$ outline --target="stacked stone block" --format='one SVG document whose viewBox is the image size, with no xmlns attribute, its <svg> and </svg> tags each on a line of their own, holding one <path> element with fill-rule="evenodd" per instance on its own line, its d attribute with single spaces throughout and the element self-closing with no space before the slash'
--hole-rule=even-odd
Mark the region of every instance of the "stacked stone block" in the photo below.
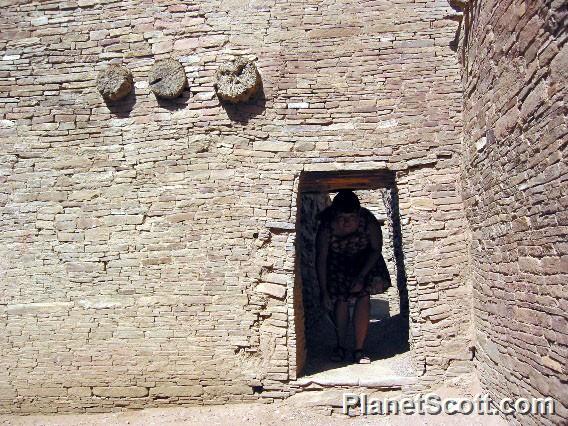
<svg viewBox="0 0 568 426">
<path fill-rule="evenodd" d="M 80 0 L 76 2 L 50 0 L 8 4 L 0 14 L 0 135 L 3 144 L 0 159 L 0 372 L 0 406 L 2 412 L 108 411 L 112 409 L 280 398 L 290 394 L 301 363 L 302 304 L 294 279 L 298 183 L 302 171 L 388 169 L 396 172 L 410 304 L 411 345 L 422 389 L 470 370 L 469 290 L 465 265 L 467 241 L 458 180 L 461 165 L 462 99 L 458 61 L 450 47 L 456 24 L 447 16 L 453 11 L 445 1 L 332 1 L 311 4 L 298 0 L 253 2 L 244 7 L 217 0 L 188 5 L 168 0 L 157 3 Z M 236 55 L 254 55 L 263 83 L 263 95 L 232 109 L 218 103 L 214 88 L 217 67 Z M 169 103 L 159 103 L 146 83 L 154 61 L 169 58 L 179 59 L 187 75 L 189 89 Z M 116 105 L 107 105 L 96 90 L 96 75 L 110 63 L 121 63 L 132 71 L 135 93 Z"/>
<path fill-rule="evenodd" d="M 509 419 L 516 424 L 565 424 L 568 418 L 568 378 L 566 368 L 568 353 L 567 293 L 568 285 L 566 151 L 568 132 L 566 117 L 568 50 L 566 43 L 568 10 L 564 1 L 501 1 L 473 2 L 464 10 L 459 55 L 462 59 L 464 94 L 464 199 L 471 235 L 470 251 L 476 334 L 476 363 L 483 386 L 495 398 L 530 398 L 551 397 L 556 400 L 556 416 L 517 416 Z"/>
</svg>

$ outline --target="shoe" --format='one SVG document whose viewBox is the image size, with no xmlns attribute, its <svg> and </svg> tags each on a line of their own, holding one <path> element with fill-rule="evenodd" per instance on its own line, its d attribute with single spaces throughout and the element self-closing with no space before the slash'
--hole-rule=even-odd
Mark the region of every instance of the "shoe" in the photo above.
<svg viewBox="0 0 568 426">
<path fill-rule="evenodd" d="M 366 355 L 362 349 L 358 349 L 353 352 L 353 358 L 355 363 L 362 364 L 370 364 L 371 362 L 370 357 Z"/>
<path fill-rule="evenodd" d="M 330 358 L 332 362 L 344 362 L 346 359 L 346 349 L 340 346 L 336 346 L 334 349 L 332 354 Z"/>
</svg>

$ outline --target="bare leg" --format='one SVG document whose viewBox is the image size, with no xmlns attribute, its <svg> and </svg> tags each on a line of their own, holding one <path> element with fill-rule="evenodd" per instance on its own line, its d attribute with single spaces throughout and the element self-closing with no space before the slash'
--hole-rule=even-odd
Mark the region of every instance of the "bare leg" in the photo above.
<svg viewBox="0 0 568 426">
<path fill-rule="evenodd" d="M 355 305 L 354 314 L 355 338 L 355 349 L 359 350 L 363 348 L 368 331 L 369 325 L 370 303 L 370 299 L 369 295 L 365 295 L 358 298 Z"/>
<path fill-rule="evenodd" d="M 348 303 L 338 298 L 335 305 L 335 316 L 337 339 L 337 345 L 341 347 L 345 347 L 345 340 L 347 332 L 348 318 L 349 318 Z"/>
</svg>

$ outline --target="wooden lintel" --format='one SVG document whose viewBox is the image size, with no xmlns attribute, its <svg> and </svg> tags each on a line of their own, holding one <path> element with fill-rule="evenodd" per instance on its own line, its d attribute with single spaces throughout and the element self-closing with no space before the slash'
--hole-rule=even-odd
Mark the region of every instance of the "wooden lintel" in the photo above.
<svg viewBox="0 0 568 426">
<path fill-rule="evenodd" d="M 395 183 L 395 173 L 388 170 L 357 170 L 353 171 L 306 172 L 302 174 L 300 182 L 300 192 L 332 192 L 341 189 L 366 190 L 393 187 Z"/>
</svg>

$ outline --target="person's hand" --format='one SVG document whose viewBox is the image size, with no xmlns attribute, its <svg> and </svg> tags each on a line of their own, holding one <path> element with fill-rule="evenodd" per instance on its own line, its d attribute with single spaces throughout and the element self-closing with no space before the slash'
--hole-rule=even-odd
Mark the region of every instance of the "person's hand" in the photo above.
<svg viewBox="0 0 568 426">
<path fill-rule="evenodd" d="M 373 280 L 372 289 L 372 294 L 380 294 L 384 292 L 385 290 L 386 284 L 384 280 L 385 279 L 380 278 Z"/>
<path fill-rule="evenodd" d="M 324 293 L 322 296 L 322 304 L 326 310 L 327 310 L 331 311 L 333 308 L 333 304 L 329 295 L 330 294 Z"/>
<path fill-rule="evenodd" d="M 354 280 L 350 291 L 353 293 L 355 293 L 363 290 L 364 285 L 364 281 L 363 277 L 359 276 L 357 276 Z"/>
</svg>

